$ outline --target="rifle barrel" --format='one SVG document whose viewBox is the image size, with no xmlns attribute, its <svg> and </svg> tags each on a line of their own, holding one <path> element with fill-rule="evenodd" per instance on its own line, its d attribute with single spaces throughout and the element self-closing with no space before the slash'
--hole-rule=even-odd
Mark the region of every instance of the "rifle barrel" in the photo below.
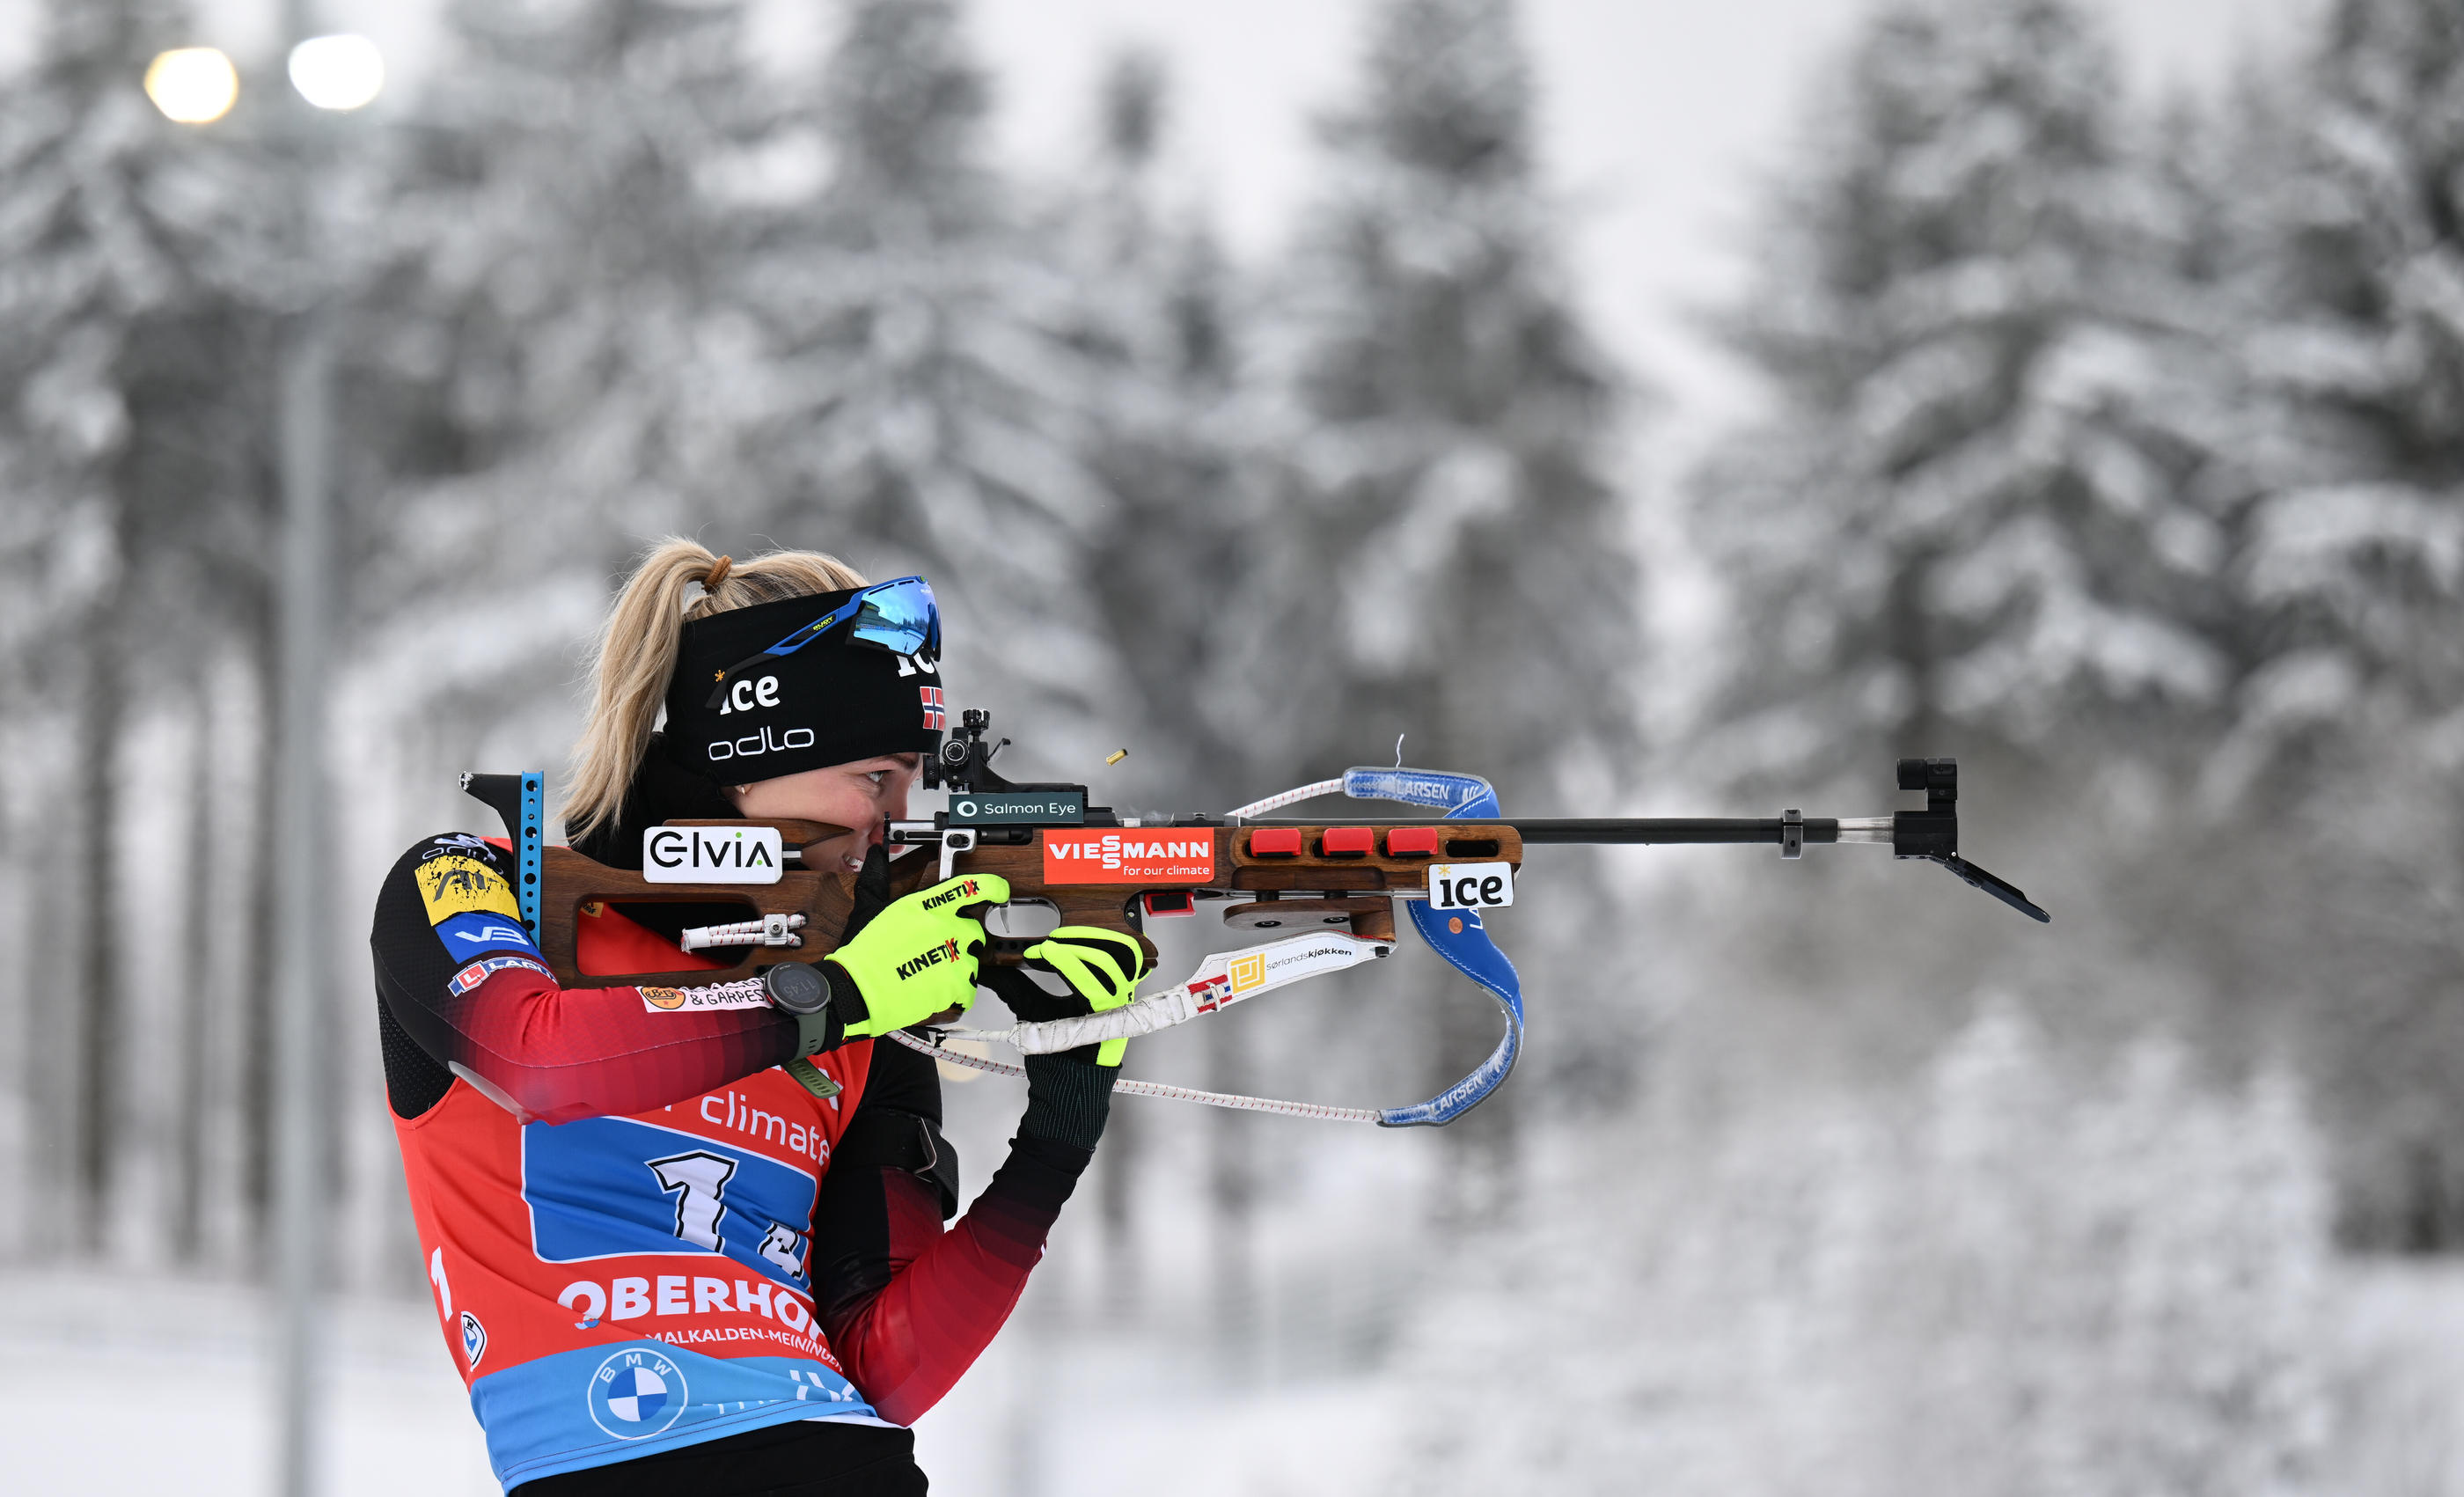
<svg viewBox="0 0 2464 1497">
<path fill-rule="evenodd" d="M 1485 821 L 1513 827 L 1527 844 L 1696 845 L 1779 844 L 1786 823 L 1780 818 L 1493 818 Z M 1397 825 L 1397 819 L 1244 819 L 1243 826 L 1325 826 Z M 1839 841 L 1839 819 L 1808 817 L 1802 823 L 1806 843 L 1828 844 Z"/>
<path fill-rule="evenodd" d="M 1654 818 L 1625 819 L 1549 818 L 1507 821 L 1528 844 L 1710 845 L 1715 844 L 1778 844 L 1784 839 L 1782 818 Z M 1805 818 L 1802 823 L 1806 843 L 1833 843 L 1838 840 L 1838 820 Z"/>
</svg>

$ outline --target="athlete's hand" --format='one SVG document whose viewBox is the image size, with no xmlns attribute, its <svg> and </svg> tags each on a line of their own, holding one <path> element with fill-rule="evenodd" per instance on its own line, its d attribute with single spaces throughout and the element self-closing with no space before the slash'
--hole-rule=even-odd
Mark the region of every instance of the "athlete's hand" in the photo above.
<svg viewBox="0 0 2464 1497">
<path fill-rule="evenodd" d="M 991 968 L 985 981 L 1023 1023 L 1041 1023 L 1112 1010 L 1129 1003 L 1147 964 L 1139 942 L 1127 935 L 1098 927 L 1064 925 L 1023 953 L 1026 966 L 1058 975 L 1070 984 L 1067 994 L 1047 993 L 1025 968 Z M 1053 1053 L 1026 1054 L 1022 1060 L 1028 1079 L 1028 1105 L 1020 1121 L 1021 1137 L 1038 1137 L 1089 1151 L 1095 1148 L 1108 1119 L 1110 1097 L 1127 1044 L 1125 1037 Z"/>
<path fill-rule="evenodd" d="M 1023 953 L 1026 965 L 1062 976 L 1093 1014 L 1128 1005 L 1148 967 L 1142 948 L 1132 936 L 1096 926 L 1062 926 Z M 1115 1068 L 1121 1065 L 1127 1042 L 1125 1037 L 1101 1042 L 1093 1060 L 1099 1065 Z"/>
<path fill-rule="evenodd" d="M 979 916 L 984 908 L 1009 900 L 1010 885 L 999 874 L 963 875 L 900 898 L 874 914 L 857 934 L 825 958 L 857 990 L 866 1014 L 848 1017 L 845 1031 L 848 1037 L 876 1036 L 912 1025 L 947 1011 L 967 1009 L 974 1000 L 985 938 Z"/>
<path fill-rule="evenodd" d="M 1042 1022 L 1108 1011 L 1128 1004 L 1148 967 L 1139 942 L 1126 934 L 1096 926 L 1062 926 L 1022 954 L 1027 966 L 1062 977 L 1070 985 L 1070 995 L 1046 994 L 1030 980 L 1017 979 L 994 988 L 1023 1022 Z M 1094 1046 L 1061 1053 L 1114 1068 L 1121 1064 L 1127 1039 L 1112 1039 Z"/>
</svg>

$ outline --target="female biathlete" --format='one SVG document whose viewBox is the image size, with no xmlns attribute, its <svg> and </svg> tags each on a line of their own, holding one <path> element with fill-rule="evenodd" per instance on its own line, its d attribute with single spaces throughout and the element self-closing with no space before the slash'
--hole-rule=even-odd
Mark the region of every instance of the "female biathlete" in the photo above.
<svg viewBox="0 0 2464 1497">
<path fill-rule="evenodd" d="M 960 878 L 891 900 L 884 838 L 941 725 L 937 613 L 921 579 L 871 585 L 827 555 L 781 550 L 736 566 L 689 541 L 667 540 L 646 557 L 614 605 L 596 665 L 595 704 L 576 760 L 564 824 L 573 846 L 608 865 L 640 868 L 643 831 L 672 818 L 799 818 L 855 829 L 803 848 L 804 865 L 856 874 L 857 906 L 845 941 L 810 970 L 701 989 L 560 988 L 519 918 L 505 844 L 459 833 L 428 839 L 400 859 L 379 895 L 372 936 L 386 1080 L 420 1243 L 441 1317 L 502 1485 L 522 1497 L 765 1493 L 853 1497 L 925 1492 L 908 1426 L 952 1386 L 1006 1319 L 1105 1124 L 1121 1045 L 1027 1060 L 1028 1100 L 1005 1162 L 954 1227 L 958 1183 L 931 1060 L 875 1037 L 970 1005 L 980 979 L 1028 1020 L 1085 1013 L 1127 1002 L 1143 963 L 1126 936 L 1066 926 L 1027 953 L 1045 979 L 979 966 L 982 909 L 1009 894 L 998 877 Z M 674 906 L 585 907 L 576 924 L 583 970 L 620 973 L 729 967 L 743 952 L 684 953 Z"/>
</svg>

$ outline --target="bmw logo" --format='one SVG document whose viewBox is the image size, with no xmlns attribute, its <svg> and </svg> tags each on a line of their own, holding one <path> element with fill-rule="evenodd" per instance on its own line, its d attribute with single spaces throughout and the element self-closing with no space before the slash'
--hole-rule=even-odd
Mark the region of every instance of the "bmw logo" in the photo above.
<svg viewBox="0 0 2464 1497">
<path fill-rule="evenodd" d="M 687 1389 L 682 1372 L 671 1359 L 654 1351 L 636 1347 L 613 1353 L 598 1366 L 588 1384 L 587 1399 L 593 1420 L 605 1431 L 619 1440 L 640 1440 L 663 1433 L 676 1421 L 686 1406 Z"/>
</svg>

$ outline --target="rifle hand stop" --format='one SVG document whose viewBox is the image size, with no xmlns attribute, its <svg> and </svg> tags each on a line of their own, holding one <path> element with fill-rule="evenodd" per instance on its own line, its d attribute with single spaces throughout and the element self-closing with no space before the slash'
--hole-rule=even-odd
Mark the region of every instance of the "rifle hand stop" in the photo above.
<svg viewBox="0 0 2464 1497">
<path fill-rule="evenodd" d="M 1957 817 L 1958 771 L 1955 758 L 1901 759 L 1896 765 L 1899 789 L 1924 791 L 1927 798 L 1925 811 L 1898 811 L 1892 818 L 1892 845 L 1895 858 L 1933 860 L 1962 881 L 2042 923 L 2050 923 L 2050 914 L 2028 899 L 2022 891 L 1959 856 Z"/>
</svg>

